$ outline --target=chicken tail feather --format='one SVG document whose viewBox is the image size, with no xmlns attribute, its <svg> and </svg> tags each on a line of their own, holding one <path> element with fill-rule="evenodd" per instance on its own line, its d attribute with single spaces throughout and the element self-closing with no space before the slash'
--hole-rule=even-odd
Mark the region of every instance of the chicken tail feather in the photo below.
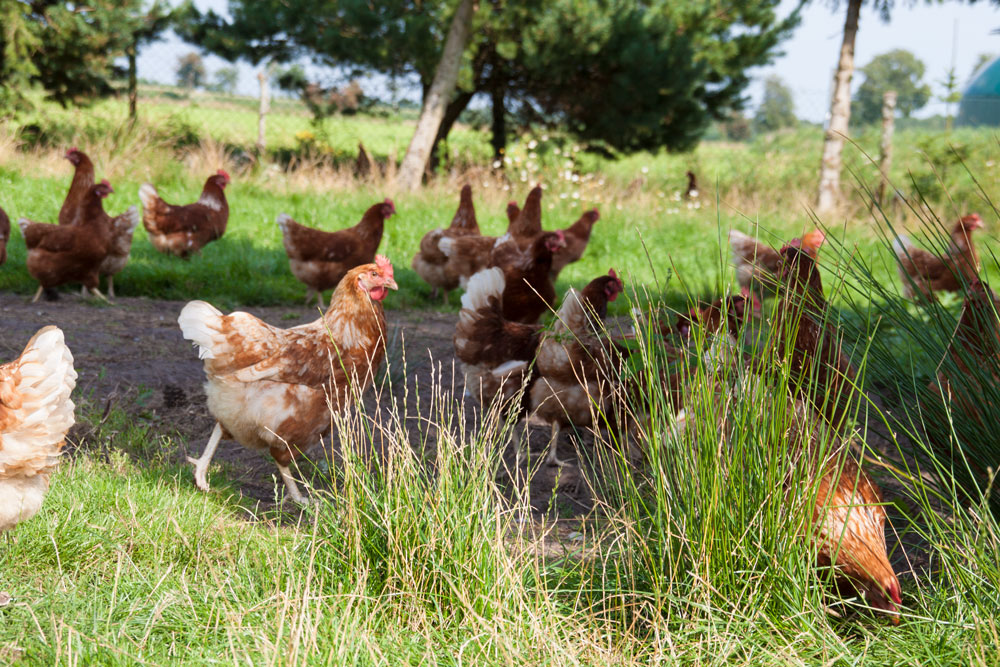
<svg viewBox="0 0 1000 667">
<path fill-rule="evenodd" d="M 218 309 L 203 301 L 192 301 L 185 305 L 177 319 L 184 338 L 193 342 L 199 349 L 199 360 L 215 358 L 214 349 L 219 329 L 218 324 L 223 315 Z"/>
</svg>

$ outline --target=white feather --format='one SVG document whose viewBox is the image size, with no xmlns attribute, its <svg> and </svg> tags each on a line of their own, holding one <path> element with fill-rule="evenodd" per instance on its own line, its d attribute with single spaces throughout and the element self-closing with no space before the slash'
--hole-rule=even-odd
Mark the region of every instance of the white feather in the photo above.
<svg viewBox="0 0 1000 667">
<path fill-rule="evenodd" d="M 500 297 L 505 289 L 505 280 L 501 269 L 495 267 L 481 270 L 469 278 L 467 285 L 467 290 L 462 296 L 461 301 L 463 309 L 474 311 L 488 305 L 488 299 L 493 296 Z"/>
<path fill-rule="evenodd" d="M 193 342 L 199 349 L 199 359 L 210 359 L 215 358 L 214 351 L 216 345 L 222 341 L 216 340 L 219 333 L 218 324 L 223 314 L 218 309 L 203 301 L 192 301 L 185 305 L 177 319 L 184 338 Z"/>
<path fill-rule="evenodd" d="M 144 183 L 139 187 L 139 197 L 142 203 L 143 208 L 146 209 L 152 208 L 155 204 L 156 200 L 159 199 L 156 188 L 152 184 Z"/>
<path fill-rule="evenodd" d="M 911 249 L 913 248 L 912 243 L 908 237 L 904 235 L 899 235 L 894 240 L 892 245 L 894 253 L 899 257 L 906 257 Z"/>
<path fill-rule="evenodd" d="M 441 251 L 446 257 L 451 257 L 454 250 L 454 239 L 450 237 L 442 237 L 438 243 L 438 247 Z"/>
</svg>

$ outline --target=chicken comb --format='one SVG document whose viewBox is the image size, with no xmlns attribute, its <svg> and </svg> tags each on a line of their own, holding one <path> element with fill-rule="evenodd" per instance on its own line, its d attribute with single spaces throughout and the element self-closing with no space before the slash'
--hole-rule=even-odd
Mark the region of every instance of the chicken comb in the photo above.
<svg viewBox="0 0 1000 667">
<path fill-rule="evenodd" d="M 383 255 L 377 255 L 375 258 L 375 263 L 380 274 L 385 277 L 393 277 L 393 267 L 389 259 Z"/>
<path fill-rule="evenodd" d="M 106 187 L 110 188 L 112 187 L 108 179 L 103 179 L 100 181 L 100 185 L 106 186 Z"/>
<path fill-rule="evenodd" d="M 217 169 L 217 175 L 224 177 L 227 183 L 231 181 L 231 179 L 228 173 L 223 169 L 219 169 L 218 171 Z"/>
<path fill-rule="evenodd" d="M 591 209 L 590 213 L 592 214 L 595 222 L 600 219 L 600 215 L 599 210 L 595 207 L 596 208 Z"/>
<path fill-rule="evenodd" d="M 780 249 L 779 253 L 784 254 L 785 250 L 789 248 L 793 248 L 800 249 L 802 244 L 801 239 L 795 238 L 790 241 Z"/>
<path fill-rule="evenodd" d="M 65 155 L 68 157 L 69 156 L 77 152 L 78 152 L 78 148 L 75 145 L 67 150 Z"/>
<path fill-rule="evenodd" d="M 386 217 L 390 216 L 396 213 L 396 210 L 393 202 L 391 198 L 386 198 L 383 203 L 389 206 L 390 212 Z M 388 262 L 388 260 L 385 261 Z"/>
</svg>

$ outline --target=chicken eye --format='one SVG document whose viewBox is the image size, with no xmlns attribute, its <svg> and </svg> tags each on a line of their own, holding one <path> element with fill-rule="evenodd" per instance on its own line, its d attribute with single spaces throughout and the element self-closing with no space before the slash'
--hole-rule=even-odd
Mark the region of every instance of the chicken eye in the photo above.
<svg viewBox="0 0 1000 667">
<path fill-rule="evenodd" d="M 377 272 L 373 270 L 370 273 L 371 277 L 377 277 Z"/>
</svg>

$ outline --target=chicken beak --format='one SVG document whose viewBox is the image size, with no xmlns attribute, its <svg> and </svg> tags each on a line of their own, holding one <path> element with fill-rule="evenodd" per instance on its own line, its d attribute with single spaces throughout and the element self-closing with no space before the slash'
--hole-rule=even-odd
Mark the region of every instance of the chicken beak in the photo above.
<svg viewBox="0 0 1000 667">
<path fill-rule="evenodd" d="M 398 286 L 396 282 L 393 278 L 389 277 L 384 280 L 383 285 L 384 287 L 395 290 L 398 290 Z"/>
</svg>

